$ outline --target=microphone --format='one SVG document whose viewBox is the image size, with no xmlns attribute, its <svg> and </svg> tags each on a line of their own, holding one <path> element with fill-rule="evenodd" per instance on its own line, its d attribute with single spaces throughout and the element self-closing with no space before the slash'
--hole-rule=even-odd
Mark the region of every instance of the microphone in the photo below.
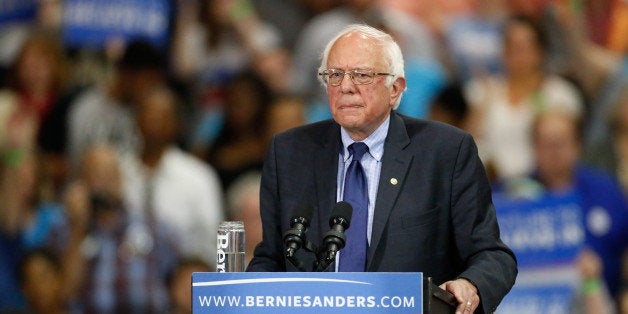
<svg viewBox="0 0 628 314">
<path fill-rule="evenodd" d="M 305 247 L 306 249 L 310 250 L 311 245 L 307 242 L 305 234 L 310 223 L 310 219 L 314 210 L 312 206 L 303 204 L 296 209 L 295 214 L 290 221 L 290 229 L 284 233 L 285 255 L 290 262 L 301 271 L 306 271 L 301 262 L 296 257 L 296 253 L 301 247 Z"/>
<path fill-rule="evenodd" d="M 349 227 L 353 209 L 349 203 L 342 201 L 336 204 L 332 210 L 330 217 L 329 224 L 331 229 L 324 235 L 323 244 L 325 251 L 320 252 L 321 256 L 319 258 L 318 271 L 325 271 L 335 259 L 337 252 L 346 246 L 346 237 L 344 233 Z"/>
</svg>

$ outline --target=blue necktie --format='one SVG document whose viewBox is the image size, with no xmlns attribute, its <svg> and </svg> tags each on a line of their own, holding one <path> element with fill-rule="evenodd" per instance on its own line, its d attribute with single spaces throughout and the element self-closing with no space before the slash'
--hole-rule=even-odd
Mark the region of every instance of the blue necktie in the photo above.
<svg viewBox="0 0 628 314">
<path fill-rule="evenodd" d="M 360 162 L 363 156 L 368 150 L 368 146 L 361 142 L 356 142 L 348 146 L 349 153 L 353 155 L 352 160 L 346 172 L 344 189 L 343 200 L 351 204 L 353 209 L 350 225 L 345 234 L 347 238 L 345 247 L 340 256 L 339 266 L 338 270 L 341 272 L 364 272 L 366 264 L 367 238 L 368 204 L 368 192 L 366 176 Z"/>
</svg>

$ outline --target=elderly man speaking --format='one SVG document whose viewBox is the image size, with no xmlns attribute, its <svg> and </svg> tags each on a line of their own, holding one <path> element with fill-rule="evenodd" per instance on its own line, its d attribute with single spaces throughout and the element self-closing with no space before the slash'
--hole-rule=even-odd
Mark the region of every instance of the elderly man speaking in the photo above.
<svg viewBox="0 0 628 314">
<path fill-rule="evenodd" d="M 294 271 L 298 269 L 286 259 L 282 231 L 289 229 L 291 219 L 299 207 L 306 204 L 314 208 L 307 238 L 318 239 L 329 229 L 328 222 L 331 210 L 338 201 L 347 201 L 353 207 L 350 225 L 346 233 L 346 245 L 337 254 L 330 270 L 356 272 L 422 272 L 455 296 L 459 303 L 457 313 L 492 313 L 514 283 L 517 272 L 516 258 L 511 250 L 501 241 L 488 179 L 471 136 L 461 130 L 440 123 L 409 118 L 394 112 L 406 87 L 403 58 L 400 48 L 389 34 L 365 25 L 350 25 L 331 40 L 324 51 L 318 75 L 326 89 L 333 119 L 295 128 L 274 136 L 264 165 L 261 193 L 261 214 L 263 225 L 263 239 L 256 249 L 247 271 Z M 295 256 L 304 263 L 315 262 L 315 257 L 301 249 Z"/>
</svg>

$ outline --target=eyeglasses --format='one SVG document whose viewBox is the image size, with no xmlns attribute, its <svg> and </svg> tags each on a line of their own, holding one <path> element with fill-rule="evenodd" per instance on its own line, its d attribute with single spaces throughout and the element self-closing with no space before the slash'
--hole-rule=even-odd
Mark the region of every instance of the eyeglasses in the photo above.
<svg viewBox="0 0 628 314">
<path fill-rule="evenodd" d="M 347 73 L 350 77 L 352 82 L 357 85 L 363 85 L 373 83 L 374 77 L 379 75 L 394 76 L 393 74 L 389 73 L 377 73 L 370 69 L 354 69 L 349 71 L 345 71 L 340 69 L 329 69 L 318 73 L 322 78 L 325 83 L 334 86 L 339 86 L 342 82 L 344 78 Z"/>
</svg>

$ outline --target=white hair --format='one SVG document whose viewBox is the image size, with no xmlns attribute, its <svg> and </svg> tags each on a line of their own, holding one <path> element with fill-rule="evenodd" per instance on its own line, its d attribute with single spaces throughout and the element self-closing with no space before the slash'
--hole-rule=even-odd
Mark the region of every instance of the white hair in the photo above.
<svg viewBox="0 0 628 314">
<path fill-rule="evenodd" d="M 338 39 L 352 33 L 357 33 L 375 41 L 375 43 L 383 48 L 384 57 L 388 67 L 387 71 L 395 76 L 387 76 L 385 84 L 390 87 L 396 79 L 400 77 L 405 78 L 404 62 L 402 53 L 400 48 L 391 35 L 371 26 L 363 24 L 351 24 L 338 33 L 335 37 L 328 42 L 322 54 L 321 63 L 318 70 L 318 74 L 326 70 L 328 57 L 331 49 Z M 393 106 L 395 110 L 400 104 L 402 94 L 400 95 Z M 326 86 L 326 84 L 321 76 L 316 75 L 323 86 Z"/>
</svg>

